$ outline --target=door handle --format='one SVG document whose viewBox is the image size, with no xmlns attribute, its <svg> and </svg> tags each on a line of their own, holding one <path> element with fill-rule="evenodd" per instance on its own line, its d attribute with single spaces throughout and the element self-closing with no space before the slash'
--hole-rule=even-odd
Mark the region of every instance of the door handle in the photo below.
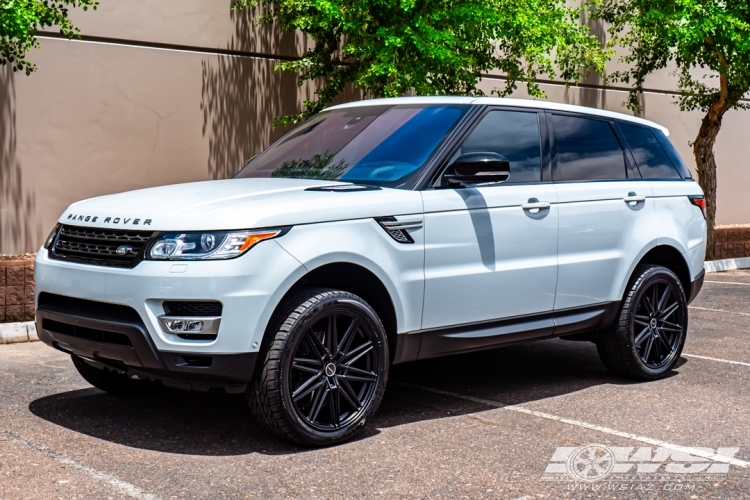
<svg viewBox="0 0 750 500">
<path fill-rule="evenodd" d="M 640 195 L 636 195 L 636 193 L 634 192 L 629 192 L 628 195 L 622 200 L 632 206 L 634 206 L 641 202 L 645 202 L 646 198 L 645 196 Z"/>
<path fill-rule="evenodd" d="M 530 212 L 531 213 L 537 213 L 542 210 L 549 209 L 551 205 L 549 202 L 541 202 L 536 198 L 530 198 L 527 203 L 522 205 L 522 209 Z"/>
</svg>

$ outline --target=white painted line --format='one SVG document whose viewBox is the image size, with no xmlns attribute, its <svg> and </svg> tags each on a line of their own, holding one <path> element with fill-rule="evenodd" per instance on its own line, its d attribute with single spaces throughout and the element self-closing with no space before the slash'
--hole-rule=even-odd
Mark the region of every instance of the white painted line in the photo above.
<svg viewBox="0 0 750 500">
<path fill-rule="evenodd" d="M 687 354 L 683 352 L 682 354 L 683 356 L 692 357 L 700 359 L 708 360 L 726 363 L 738 365 L 746 366 L 750 367 L 750 363 L 738 361 L 724 359 L 711 357 L 692 354 Z"/>
<path fill-rule="evenodd" d="M 52 450 L 45 446 L 33 443 L 9 431 L 5 430 L 0 434 L 9 440 L 17 444 L 37 452 L 49 458 L 85 474 L 94 479 L 107 484 L 122 493 L 138 500 L 159 500 L 158 497 L 146 492 L 134 485 L 121 480 L 116 477 L 97 470 L 66 457 Z"/>
<path fill-rule="evenodd" d="M 629 439 L 686 453 L 715 461 L 729 464 L 744 468 L 750 468 L 750 462 L 742 460 L 707 452 L 703 450 L 679 445 L 660 440 L 621 431 L 573 419 L 566 418 L 551 414 L 528 409 L 518 405 L 508 405 L 490 400 L 468 396 L 423 386 L 395 381 L 390 381 L 390 383 L 415 389 L 479 403 L 505 410 L 521 413 L 562 423 Z"/>
<path fill-rule="evenodd" d="M 690 309 L 694 309 L 708 311 L 719 312 L 733 314 L 746 316 L 750 316 L 750 313 L 746 313 L 730 311 L 718 309 L 700 307 L 696 306 L 688 306 Z"/>
<path fill-rule="evenodd" d="M 734 282 L 718 281 L 714 281 L 704 280 L 704 283 L 711 283 L 726 284 L 739 285 L 750 286 L 750 283 Z"/>
</svg>

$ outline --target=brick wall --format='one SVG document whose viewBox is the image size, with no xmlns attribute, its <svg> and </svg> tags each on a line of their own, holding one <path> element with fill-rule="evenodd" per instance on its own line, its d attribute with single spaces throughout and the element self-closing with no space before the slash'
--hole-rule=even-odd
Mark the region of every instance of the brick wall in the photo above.
<svg viewBox="0 0 750 500">
<path fill-rule="evenodd" d="M 750 257 L 750 227 L 719 227 L 715 229 L 714 238 L 714 258 L 718 260 L 723 259 Z"/>
<path fill-rule="evenodd" d="M 18 261 L 0 261 L 0 322 L 13 322 L 30 321 L 34 319 L 34 264 L 32 260 Z"/>
</svg>

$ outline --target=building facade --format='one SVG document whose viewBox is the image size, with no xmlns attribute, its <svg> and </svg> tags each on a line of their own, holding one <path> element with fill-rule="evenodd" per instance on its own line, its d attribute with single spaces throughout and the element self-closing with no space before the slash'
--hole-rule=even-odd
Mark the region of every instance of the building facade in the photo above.
<svg viewBox="0 0 750 500">
<path fill-rule="evenodd" d="M 107 0 L 94 12 L 72 11 L 73 22 L 82 30 L 83 40 L 67 41 L 51 31 L 40 35 L 41 50 L 28 54 L 39 70 L 28 77 L 0 68 L 0 253 L 36 252 L 62 211 L 75 200 L 156 185 L 228 177 L 285 131 L 271 126 L 274 117 L 295 112 L 312 93 L 310 86 L 297 87 L 295 75 L 273 71 L 276 62 L 301 55 L 307 48 L 307 39 L 296 34 L 282 34 L 270 27 L 254 25 L 252 12 L 230 12 L 231 0 Z M 750 223 L 750 203 L 745 192 L 750 184 L 750 112 L 732 111 L 727 114 L 717 143 L 718 183 L 717 224 Z M 643 99 L 643 116 L 670 128 L 672 140 L 694 172 L 694 162 L 689 142 L 696 137 L 702 114 L 682 112 L 674 102 L 675 77 L 666 72 L 650 76 Z M 554 82 L 541 84 L 549 100 L 625 112 L 626 90 L 605 88 L 594 79 L 571 89 Z M 501 78 L 487 77 L 480 84 L 486 93 L 504 84 Z M 521 89 L 515 97 L 525 97 Z"/>
</svg>

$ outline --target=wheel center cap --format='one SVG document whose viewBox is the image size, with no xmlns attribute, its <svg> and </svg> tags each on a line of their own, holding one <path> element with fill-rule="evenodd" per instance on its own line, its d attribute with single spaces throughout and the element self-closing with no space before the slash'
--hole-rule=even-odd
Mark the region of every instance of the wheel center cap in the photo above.
<svg viewBox="0 0 750 500">
<path fill-rule="evenodd" d="M 336 366 L 334 363 L 330 363 L 325 366 L 325 372 L 326 376 L 331 377 L 333 377 L 336 373 Z"/>
<path fill-rule="evenodd" d="M 656 318 L 652 318 L 650 322 L 650 327 L 651 329 L 655 329 L 658 325 L 658 322 Z"/>
</svg>

